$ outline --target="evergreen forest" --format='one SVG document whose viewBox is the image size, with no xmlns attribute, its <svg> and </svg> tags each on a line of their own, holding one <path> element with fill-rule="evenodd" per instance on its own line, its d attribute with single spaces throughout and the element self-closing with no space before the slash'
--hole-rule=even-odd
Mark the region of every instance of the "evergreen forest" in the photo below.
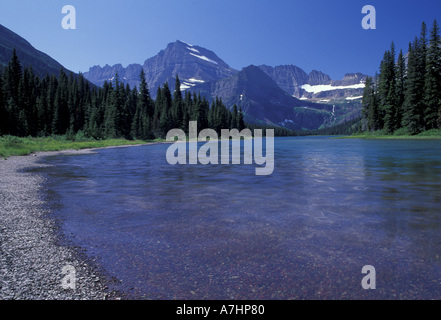
<svg viewBox="0 0 441 320">
<path fill-rule="evenodd" d="M 367 79 L 363 97 L 363 125 L 365 130 L 373 132 L 382 130 L 386 134 L 416 135 L 426 131 L 437 130 L 441 128 L 441 47 L 440 28 L 436 19 L 429 33 L 426 23 L 422 22 L 421 33 L 409 45 L 407 55 L 402 50 L 397 54 L 393 41 L 390 50 L 386 51 L 380 65 L 379 71 L 375 77 Z"/>
<path fill-rule="evenodd" d="M 68 76 L 62 68 L 59 75 L 48 75 L 43 78 L 36 76 L 31 67 L 22 68 L 19 58 L 14 50 L 9 64 L 0 70 L 0 135 L 8 135 L 20 137 L 43 137 L 57 135 L 65 135 L 69 140 L 78 135 L 99 140 L 120 138 L 146 140 L 164 138 L 170 129 L 179 128 L 187 132 L 189 121 L 197 121 L 199 130 L 211 128 L 220 133 L 220 129 L 235 128 L 241 130 L 246 127 L 242 110 L 235 105 L 231 111 L 217 98 L 211 103 L 197 94 L 188 92 L 182 93 L 178 75 L 173 89 L 166 83 L 157 89 L 157 98 L 153 100 L 146 82 L 144 71 L 141 71 L 139 88 L 131 88 L 119 81 L 118 75 L 101 87 L 96 87 L 85 79 L 82 74 L 77 75 L 70 72 Z M 289 134 L 283 130 L 280 130 L 280 134 Z"/>
</svg>

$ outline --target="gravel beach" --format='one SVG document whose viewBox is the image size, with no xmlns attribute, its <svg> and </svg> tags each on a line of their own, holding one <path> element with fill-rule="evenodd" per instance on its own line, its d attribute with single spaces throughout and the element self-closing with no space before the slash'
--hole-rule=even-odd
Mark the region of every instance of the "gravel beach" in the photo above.
<svg viewBox="0 0 441 320">
<path fill-rule="evenodd" d="M 58 154 L 61 152 L 46 152 L 20 157 L 11 157 L 6 160 L 0 159 L 0 300 L 119 300 L 126 299 L 123 295 L 108 288 L 108 279 L 82 254 L 80 249 L 62 243 L 58 234 L 57 222 L 49 217 L 50 212 L 44 200 L 44 175 L 26 171 L 27 169 L 45 166 L 43 157 Z M 63 153 L 86 153 L 92 150 L 82 150 L 80 151 L 63 151 Z"/>
</svg>

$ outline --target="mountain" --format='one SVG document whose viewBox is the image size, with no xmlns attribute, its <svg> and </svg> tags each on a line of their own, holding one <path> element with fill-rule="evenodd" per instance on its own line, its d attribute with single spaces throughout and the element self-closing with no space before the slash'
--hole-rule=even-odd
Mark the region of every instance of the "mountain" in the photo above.
<svg viewBox="0 0 441 320">
<path fill-rule="evenodd" d="M 262 65 L 258 67 L 261 69 L 275 81 L 281 89 L 295 96 L 301 86 L 309 82 L 309 75 L 305 71 L 298 67 L 293 65 L 288 65 L 273 67 Z"/>
<path fill-rule="evenodd" d="M 17 55 L 18 56 L 23 67 L 32 66 L 34 73 L 42 77 L 46 76 L 48 74 L 53 74 L 58 75 L 62 67 L 67 72 L 71 72 L 64 68 L 61 64 L 46 54 L 36 49 L 27 41 L 2 25 L 0 25 L 0 66 L 7 66 L 12 56 L 15 47 Z"/>
<path fill-rule="evenodd" d="M 342 80 L 332 80 L 330 76 L 320 71 L 314 70 L 309 73 L 294 65 L 270 67 L 265 65 L 248 67 L 239 72 L 231 67 L 213 52 L 200 46 L 191 45 L 179 40 L 169 44 L 155 56 L 148 59 L 142 64 L 132 64 L 124 68 L 121 64 L 91 67 L 89 72 L 84 73 L 84 77 L 96 85 L 102 86 L 105 81 L 112 81 L 117 73 L 120 81 L 133 87 L 140 84 L 139 76 L 142 69 L 144 71 L 151 95 L 155 99 L 157 88 L 167 82 L 173 90 L 176 76 L 180 78 L 182 91 L 187 90 L 201 94 L 211 101 L 217 97 L 222 98 L 225 105 L 231 109 L 235 103 L 245 111 L 245 120 L 251 123 L 258 123 L 282 126 L 293 129 L 315 129 L 344 122 L 360 115 L 361 111 L 360 97 L 363 93 L 365 75 L 358 73 L 347 74 Z"/>
<path fill-rule="evenodd" d="M 180 78 L 183 90 L 207 81 L 213 81 L 229 77 L 237 73 L 237 71 L 230 67 L 213 52 L 202 47 L 188 44 L 181 41 L 176 41 L 167 45 L 166 49 L 162 50 L 155 56 L 146 60 L 143 65 L 137 64 L 130 65 L 126 68 L 119 64 L 112 66 L 107 65 L 103 67 L 97 66 L 90 68 L 89 72 L 84 73 L 84 77 L 93 83 L 102 86 L 105 81 L 111 81 L 117 72 L 120 81 L 133 87 L 139 85 L 139 76 L 142 68 L 146 75 L 146 79 L 152 96 L 155 97 L 157 88 L 168 81 L 172 88 L 177 74 Z"/>
<path fill-rule="evenodd" d="M 225 105 L 231 107 L 235 104 L 243 109 L 245 121 L 251 124 L 258 124 L 275 125 L 297 130 L 306 129 L 317 129 L 333 121 L 333 106 L 302 101 L 292 96 L 278 86 L 274 80 L 258 67 L 251 65 L 231 77 L 219 80 L 199 84 L 188 89 L 212 100 L 216 97 L 220 98 Z"/>
<path fill-rule="evenodd" d="M 329 75 L 323 73 L 323 72 L 315 70 L 313 70 L 309 75 L 307 84 L 312 85 L 317 85 L 330 84 L 332 80 L 331 79 Z"/>
<path fill-rule="evenodd" d="M 297 66 L 290 65 L 273 67 L 263 65 L 258 67 L 267 74 L 284 90 L 295 97 L 303 100 L 307 100 L 315 102 L 323 102 L 327 103 L 334 102 L 338 100 L 345 100 L 350 101 L 360 99 L 363 94 L 364 86 L 367 76 L 360 73 L 347 73 L 342 80 L 332 80 L 330 76 L 320 71 L 314 70 L 308 74 Z"/>
<path fill-rule="evenodd" d="M 138 64 L 132 64 L 125 68 L 121 64 L 117 64 L 113 66 L 105 65 L 104 67 L 96 66 L 89 68 L 89 71 L 83 74 L 85 78 L 96 85 L 101 86 L 103 85 L 105 81 L 110 81 L 114 80 L 116 74 L 118 74 L 119 80 L 125 84 L 129 84 L 132 89 L 135 86 L 139 86 L 140 81 L 139 80 L 142 66 Z"/>
</svg>

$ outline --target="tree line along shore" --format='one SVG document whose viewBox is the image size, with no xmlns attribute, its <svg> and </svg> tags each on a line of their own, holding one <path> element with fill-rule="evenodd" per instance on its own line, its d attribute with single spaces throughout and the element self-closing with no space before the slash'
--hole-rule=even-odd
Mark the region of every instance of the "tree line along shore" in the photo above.
<svg viewBox="0 0 441 320">
<path fill-rule="evenodd" d="M 363 118 L 360 132 L 364 132 L 364 137 L 394 136 L 421 137 L 440 136 L 441 122 L 441 46 L 440 27 L 435 19 L 429 34 L 426 22 L 422 23 L 420 36 L 415 38 L 409 45 L 407 55 L 401 49 L 397 56 L 396 49 L 393 41 L 390 49 L 385 52 L 378 71 L 375 77 L 367 79 L 362 102 L 363 106 Z"/>
</svg>

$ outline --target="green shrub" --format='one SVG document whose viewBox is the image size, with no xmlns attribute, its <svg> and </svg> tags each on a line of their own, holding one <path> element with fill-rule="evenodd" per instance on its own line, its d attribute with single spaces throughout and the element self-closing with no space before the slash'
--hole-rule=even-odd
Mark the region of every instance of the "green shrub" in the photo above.
<svg viewBox="0 0 441 320">
<path fill-rule="evenodd" d="M 20 138 L 13 136 L 8 136 L 10 135 L 6 136 L 0 137 L 0 144 L 4 146 L 5 147 L 16 147 L 22 144 L 23 144 L 23 140 Z"/>
<path fill-rule="evenodd" d="M 397 130 L 392 134 L 395 136 L 405 136 L 410 135 L 410 134 L 407 128 L 401 128 Z"/>
<path fill-rule="evenodd" d="M 75 136 L 74 135 L 73 141 L 78 142 L 83 142 L 96 141 L 95 139 L 85 136 L 87 135 L 83 132 L 85 131 L 78 131 Z"/>
<path fill-rule="evenodd" d="M 441 130 L 437 129 L 430 129 L 432 130 L 425 131 L 417 135 L 420 136 L 424 136 L 422 137 L 429 136 L 441 136 Z"/>
</svg>

